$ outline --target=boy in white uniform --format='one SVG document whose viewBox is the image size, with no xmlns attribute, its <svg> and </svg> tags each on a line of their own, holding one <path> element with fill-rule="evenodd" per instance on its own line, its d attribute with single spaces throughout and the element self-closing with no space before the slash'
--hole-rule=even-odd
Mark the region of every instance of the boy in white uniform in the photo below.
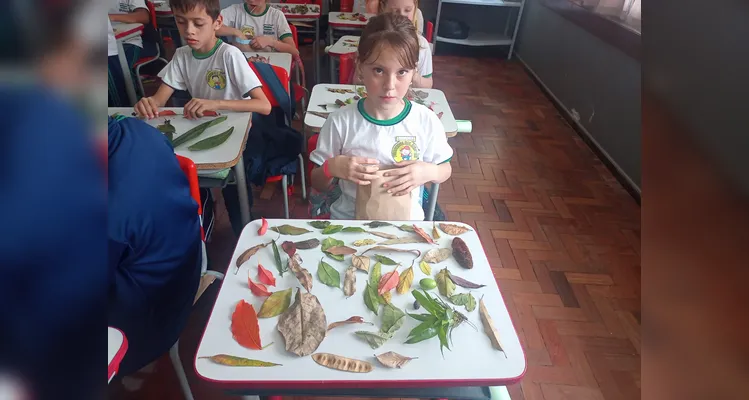
<svg viewBox="0 0 749 400">
<path fill-rule="evenodd" d="M 230 5 L 221 11 L 223 19 L 223 25 L 216 34 L 220 36 L 232 36 L 236 38 L 234 44 L 244 52 L 254 51 L 266 52 L 275 51 L 298 55 L 299 53 L 294 43 L 291 30 L 282 11 L 272 7 L 263 0 L 246 0 L 242 3 Z"/>
<path fill-rule="evenodd" d="M 187 90 L 193 98 L 184 107 L 184 115 L 188 118 L 201 118 L 204 112 L 224 110 L 246 112 L 256 112 L 266 115 L 270 114 L 271 106 L 262 90 L 260 81 L 250 67 L 241 51 L 217 38 L 216 33 L 222 23 L 221 18 L 219 0 L 171 0 L 170 5 L 173 11 L 180 33 L 187 45 L 179 48 L 170 62 L 159 74 L 163 82 L 154 96 L 141 99 L 135 107 L 136 112 L 151 119 L 157 116 L 159 107 L 163 107 L 175 90 Z"/>
</svg>

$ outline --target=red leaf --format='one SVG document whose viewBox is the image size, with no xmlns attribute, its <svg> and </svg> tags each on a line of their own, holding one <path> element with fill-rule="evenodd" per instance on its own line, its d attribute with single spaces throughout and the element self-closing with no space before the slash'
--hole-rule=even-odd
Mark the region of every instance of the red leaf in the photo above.
<svg viewBox="0 0 749 400">
<path fill-rule="evenodd" d="M 177 114 L 172 110 L 163 110 L 158 113 L 159 118 L 160 117 L 167 116 L 173 116 Z"/>
<path fill-rule="evenodd" d="M 437 244 L 431 237 L 428 233 L 414 224 L 413 227 L 414 231 L 428 243 L 433 244 Z"/>
<path fill-rule="evenodd" d="M 294 242 L 288 241 L 286 241 L 282 243 L 282 249 L 286 252 L 289 257 L 294 257 L 294 256 L 296 252 L 296 246 Z"/>
<path fill-rule="evenodd" d="M 378 294 L 382 295 L 396 287 L 399 282 L 400 278 L 399 273 L 395 270 L 385 274 L 381 277 L 378 288 Z"/>
<path fill-rule="evenodd" d="M 232 315 L 231 331 L 235 340 L 242 346 L 250 349 L 254 349 L 258 350 L 262 349 L 260 337 L 258 318 L 255 310 L 253 306 L 242 299 L 237 305 Z"/>
<path fill-rule="evenodd" d="M 262 236 L 267 232 L 268 228 L 268 223 L 266 219 L 264 218 L 262 218 L 261 226 L 258 231 L 258 235 L 261 236 Z"/>
<path fill-rule="evenodd" d="M 272 294 L 268 291 L 266 286 L 262 284 L 254 283 L 248 276 L 248 284 L 250 289 L 254 295 L 259 296 L 267 297 L 271 295 Z"/>
<path fill-rule="evenodd" d="M 275 286 L 276 284 L 275 278 L 271 272 L 263 267 L 261 264 L 258 264 L 258 280 L 262 283 L 266 285 Z"/>
<path fill-rule="evenodd" d="M 212 116 L 213 117 L 218 116 L 218 113 L 215 111 L 203 111 L 202 113 L 204 117 L 208 116 Z"/>
</svg>

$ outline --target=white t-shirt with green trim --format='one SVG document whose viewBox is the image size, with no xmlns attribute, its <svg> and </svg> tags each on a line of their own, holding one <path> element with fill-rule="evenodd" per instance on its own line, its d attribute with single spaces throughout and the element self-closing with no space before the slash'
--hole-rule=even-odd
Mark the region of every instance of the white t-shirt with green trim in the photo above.
<svg viewBox="0 0 749 400">
<path fill-rule="evenodd" d="M 110 2 L 109 14 L 128 14 L 140 8 L 148 10 L 145 0 L 109 0 Z M 141 35 L 136 35 L 135 37 L 125 40 L 122 44 L 131 44 L 141 48 L 143 48 L 143 44 Z"/>
<path fill-rule="evenodd" d="M 454 153 L 448 142 L 443 126 L 436 114 L 424 106 L 407 100 L 403 112 L 392 119 L 385 121 L 373 119 L 364 109 L 364 99 L 342 108 L 330 114 L 320 131 L 316 148 L 310 155 L 310 160 L 319 166 L 330 158 L 340 155 L 364 157 L 377 159 L 382 165 L 392 165 L 400 161 L 417 160 L 435 164 L 440 164 L 449 161 Z M 331 206 L 331 219 L 354 219 L 357 184 L 340 179 L 341 195 Z M 411 220 L 423 220 L 425 216 L 421 203 L 421 188 L 416 188 L 411 193 L 412 205 Z"/>
<path fill-rule="evenodd" d="M 250 90 L 262 86 L 260 81 L 249 65 L 241 50 L 218 39 L 216 45 L 208 54 L 197 54 L 188 46 L 184 46 L 177 49 L 172 59 L 159 74 L 164 83 L 177 90 L 187 90 L 193 98 L 213 100 L 241 100 Z"/>
<path fill-rule="evenodd" d="M 286 19 L 281 10 L 271 7 L 267 4 L 265 10 L 258 14 L 252 14 L 246 3 L 242 2 L 225 8 L 220 12 L 223 18 L 223 24 L 240 30 L 247 35 L 249 39 L 259 36 L 271 36 L 281 40 L 292 35 L 291 30 Z M 264 51 L 275 51 L 272 47 L 267 47 Z"/>
<path fill-rule="evenodd" d="M 431 48 L 428 41 L 421 34 L 417 34 L 419 45 L 419 58 L 417 68 L 417 72 L 423 77 L 429 77 L 433 74 L 432 55 Z"/>
</svg>

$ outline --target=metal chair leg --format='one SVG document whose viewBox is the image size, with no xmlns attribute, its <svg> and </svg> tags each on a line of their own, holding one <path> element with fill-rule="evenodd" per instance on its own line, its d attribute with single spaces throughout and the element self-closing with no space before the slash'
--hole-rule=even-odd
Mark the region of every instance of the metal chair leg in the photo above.
<svg viewBox="0 0 749 400">
<path fill-rule="evenodd" d="M 432 183 L 432 189 L 430 193 L 428 207 L 426 216 L 425 220 L 429 221 L 433 221 L 435 211 L 436 207 L 438 194 L 439 190 L 439 183 Z"/>
<path fill-rule="evenodd" d="M 187 400 L 194 400 L 182 363 L 179 356 L 178 343 L 178 339 L 169 351 L 171 360 L 177 376 L 185 398 Z"/>
<path fill-rule="evenodd" d="M 287 192 L 288 186 L 288 178 L 285 174 L 282 178 L 282 185 L 283 199 L 285 218 L 289 220 L 289 205 L 288 190 Z"/>
<path fill-rule="evenodd" d="M 302 197 L 305 201 L 307 199 L 306 182 L 306 175 L 305 164 L 304 159 L 302 154 L 299 154 L 298 156 L 300 163 L 301 178 L 302 192 Z"/>
</svg>

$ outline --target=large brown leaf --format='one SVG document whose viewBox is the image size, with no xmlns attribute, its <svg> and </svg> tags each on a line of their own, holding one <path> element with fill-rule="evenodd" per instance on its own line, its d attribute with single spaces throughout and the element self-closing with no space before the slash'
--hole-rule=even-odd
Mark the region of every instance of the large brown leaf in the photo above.
<svg viewBox="0 0 749 400">
<path fill-rule="evenodd" d="M 286 350 L 299 356 L 306 356 L 313 353 L 319 346 L 325 337 L 327 329 L 327 320 L 323 309 L 317 297 L 311 294 L 297 291 L 295 302 L 279 318 L 277 329 L 284 339 L 286 346 Z"/>
</svg>

